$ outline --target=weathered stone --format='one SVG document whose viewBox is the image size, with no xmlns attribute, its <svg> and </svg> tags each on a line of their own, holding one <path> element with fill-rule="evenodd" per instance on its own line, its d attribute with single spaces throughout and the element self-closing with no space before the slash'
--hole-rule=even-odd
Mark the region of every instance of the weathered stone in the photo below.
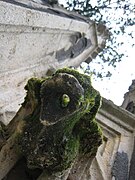
<svg viewBox="0 0 135 180">
<path fill-rule="evenodd" d="M 53 76 L 44 80 L 39 81 L 35 79 L 30 79 L 26 87 L 28 94 L 25 101 L 24 106 L 28 101 L 32 103 L 37 104 L 34 109 L 33 113 L 31 115 L 24 119 L 25 123 L 25 127 L 19 137 L 19 144 L 21 150 L 24 156 L 26 157 L 29 168 L 38 168 L 45 169 L 49 172 L 54 173 L 63 171 L 70 167 L 79 154 L 87 154 L 89 157 L 96 154 L 97 149 L 101 142 L 101 133 L 95 121 L 93 120 L 96 113 L 100 104 L 100 97 L 99 93 L 92 88 L 90 80 L 88 76 L 80 74 L 76 71 L 68 69 L 63 69 L 57 71 Z M 63 105 L 63 95 L 66 95 L 68 102 L 65 107 Z"/>
<path fill-rule="evenodd" d="M 90 57 L 88 57 L 85 62 L 89 64 L 92 60 L 92 58 Z"/>
<path fill-rule="evenodd" d="M 129 90 L 126 94 L 125 92 L 124 99 L 124 100 L 122 104 L 122 107 L 126 109 L 130 112 L 134 114 L 135 114 L 135 80 L 132 80 L 132 84 L 129 86 Z"/>
<path fill-rule="evenodd" d="M 129 90 L 124 96 L 124 100 L 122 104 L 123 109 L 124 108 L 128 111 L 133 114 L 135 114 L 135 80 L 132 80 L 132 84 L 130 85 L 128 90 Z M 130 152 L 132 152 L 131 159 L 129 165 L 130 163 L 129 171 L 129 175 L 128 179 L 130 180 L 134 180 L 135 178 L 135 137 L 133 134 L 133 138 L 134 140 L 132 144 L 133 146 L 133 151 Z M 135 130 L 135 127 L 134 128 Z"/>
<path fill-rule="evenodd" d="M 32 77 L 39 77 L 37 78 L 45 77 L 46 73 L 50 67 L 57 69 L 60 68 L 72 66 L 77 67 L 84 61 L 99 47 L 101 47 L 102 42 L 105 43 L 105 39 L 104 32 L 100 33 L 97 32 L 97 26 L 94 21 L 91 20 L 73 12 L 67 11 L 65 9 L 58 6 L 53 7 L 49 5 L 49 4 L 39 0 L 8 0 L 4 1 L 0 1 L 0 73 L 0 121 L 4 122 L 7 125 L 14 116 L 20 107 L 21 102 L 22 103 L 25 96 L 25 92 L 23 88 L 28 80 Z M 78 41 L 83 36 L 82 40 Z M 86 38 L 87 42 L 85 43 Z"/>
<path fill-rule="evenodd" d="M 116 180 L 128 180 L 128 157 L 126 153 L 122 152 L 123 153 L 117 152 L 116 155 L 113 167 L 112 168 L 112 175 L 115 179 Z"/>
<path fill-rule="evenodd" d="M 34 179 L 32 180 L 37 180 L 37 179 L 40 175 L 42 172 L 42 170 L 38 169 L 33 169 L 35 170 L 29 169 L 28 168 L 26 165 L 26 159 L 24 158 L 19 159 L 18 161 L 12 169 L 6 176 L 3 180 L 19 180 L 17 179 L 24 180 L 29 180 Z"/>
<path fill-rule="evenodd" d="M 134 180 L 135 178 L 135 139 L 134 142 L 134 147 L 131 159 L 130 165 L 129 176 L 129 180 Z"/>
<path fill-rule="evenodd" d="M 91 180 L 99 179 L 102 180 L 115 180 L 114 173 L 118 177 L 122 177 L 122 173 L 124 178 L 126 178 L 129 173 L 131 159 L 133 150 L 134 140 L 135 117 L 134 115 L 122 108 L 117 106 L 112 102 L 102 98 L 102 105 L 96 116 L 96 119 L 102 129 L 103 135 L 104 136 L 102 145 L 99 147 L 96 156 L 93 161 L 87 172 L 91 177 Z M 125 168 L 125 172 L 121 172 L 120 166 L 121 168 L 122 166 L 124 170 Z M 125 156 L 125 164 L 120 165 L 124 159 Z M 115 167 L 115 172 L 114 170 L 112 175 L 112 167 Z M 117 157 L 117 153 L 121 154 L 121 156 Z M 125 177 L 124 177 L 124 173 L 125 173 Z M 80 179 L 81 180 L 84 178 Z"/>
<path fill-rule="evenodd" d="M 92 43 L 90 39 L 88 39 L 82 35 L 79 37 L 76 36 L 79 34 L 75 34 L 77 35 L 72 36 L 71 43 L 72 41 L 72 44 L 67 50 L 63 49 L 63 48 L 56 52 L 56 57 L 60 63 L 61 62 L 62 62 L 68 58 L 70 59 L 71 57 L 71 59 L 76 57 L 82 53 L 83 51 L 87 49 L 91 46 L 92 46 Z"/>
<path fill-rule="evenodd" d="M 128 156 L 124 160 L 128 159 L 128 165 L 127 163 L 129 178 L 134 179 L 134 151 L 133 153 L 134 140 L 135 116 L 120 107 L 118 107 L 111 102 L 103 98 L 102 106 L 96 116 L 97 121 L 101 127 L 103 132 L 104 138 L 103 144 L 99 147 L 95 158 L 93 160 L 94 154 L 92 155 L 88 153 L 84 154 L 84 155 L 80 153 L 75 159 L 75 162 L 66 170 L 52 174 L 48 171 L 46 172 L 43 168 L 39 169 L 30 169 L 24 164 L 20 173 L 21 175 L 25 169 L 27 173 L 23 175 L 24 180 L 29 177 L 33 178 L 38 176 L 38 180 L 50 179 L 59 180 L 59 179 L 63 180 L 67 179 L 87 180 L 91 179 L 92 180 L 98 179 L 103 180 L 110 180 L 116 177 L 121 177 L 120 164 L 122 162 L 123 158 L 116 157 L 117 153 L 123 152 Z M 33 91 L 28 90 L 27 95 L 27 103 L 24 103 L 22 107 L 8 127 L 8 132 L 2 124 L 2 132 L 4 133 L 4 137 L 8 138 L 10 135 L 10 140 L 2 146 L 2 150 L 0 152 L 0 165 L 1 163 L 0 174 L 3 178 L 7 173 L 14 165 L 22 155 L 19 154 L 18 150 L 18 145 L 16 139 L 21 132 L 20 130 L 24 128 L 25 124 L 19 122 L 27 122 L 26 117 L 31 117 L 35 108 L 37 107 L 38 103 L 42 96 L 35 96 L 40 90 L 39 84 L 44 84 L 45 79 L 42 80 L 34 79 L 27 84 L 27 89 L 34 89 L 35 86 L 39 90 L 32 94 Z M 20 165 L 18 164 L 13 168 L 7 176 L 7 180 L 15 179 L 19 179 L 19 170 Z M 71 100 L 70 96 L 66 93 L 62 94 L 60 100 L 61 108 L 66 109 Z M 79 132 L 82 130 L 82 126 L 79 122 L 76 124 L 73 132 Z M 47 124 L 46 127 L 58 125 L 58 120 L 57 118 L 54 123 L 51 119 L 51 124 L 44 122 L 42 124 Z M 92 144 L 92 142 L 88 139 L 87 143 Z M 62 72 L 61 70 L 60 74 L 65 74 L 68 72 Z M 50 80 L 53 76 L 46 79 Z M 112 174 L 112 167 L 116 167 L 113 170 Z M 37 171 L 36 175 L 32 174 Z M 123 173 L 127 174 L 127 170 Z M 59 78 L 62 76 L 58 76 L 58 80 Z M 34 136 L 37 138 L 37 134 Z M 32 86 L 35 81 L 36 83 Z M 124 164 L 125 168 L 127 166 Z M 64 79 L 64 76 L 61 78 Z M 21 162 L 22 166 L 22 161 L 18 161 Z M 18 178 L 16 175 L 17 172 Z M 52 79 L 54 80 L 56 77 Z M 29 102 L 28 96 L 30 100 Z M 127 178 L 127 176 L 124 177 Z"/>
<path fill-rule="evenodd" d="M 29 80 L 27 86 L 26 84 L 27 95 L 21 109 L 19 111 L 15 117 L 11 122 L 7 128 L 8 135 L 11 140 L 13 146 L 17 147 L 18 151 L 19 152 L 15 154 L 19 157 L 23 155 L 27 161 L 28 168 L 33 169 L 37 168 L 40 169 L 45 170 L 43 175 L 41 177 L 45 176 L 48 180 L 51 177 L 56 177 L 57 180 L 60 173 L 63 178 L 67 177 L 69 170 L 74 163 L 75 159 L 86 156 L 88 158 L 95 156 L 99 145 L 100 145 L 102 140 L 101 136 L 101 132 L 97 124 L 94 119 L 100 104 L 100 95 L 91 85 L 90 77 L 86 75 L 80 74 L 77 71 L 69 69 L 59 69 L 54 75 L 49 77 L 45 79 L 38 79 L 34 78 Z M 7 146 L 7 141 L 5 147 Z M 5 158 L 5 163 L 7 160 Z"/>
</svg>

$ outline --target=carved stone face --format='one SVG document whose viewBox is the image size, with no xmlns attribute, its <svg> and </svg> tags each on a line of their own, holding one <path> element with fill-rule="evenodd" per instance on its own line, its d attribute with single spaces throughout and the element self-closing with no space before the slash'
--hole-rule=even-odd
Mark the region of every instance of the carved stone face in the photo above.
<svg viewBox="0 0 135 180">
<path fill-rule="evenodd" d="M 99 133 L 99 129 L 96 123 L 93 119 L 97 111 L 100 104 L 100 96 L 98 92 L 92 88 L 91 83 L 89 76 L 84 75 L 80 74 L 76 71 L 68 69 L 63 69 L 56 72 L 53 76 L 48 78 L 43 81 L 33 80 L 29 83 L 32 88 L 28 88 L 28 95 L 26 101 L 36 104 L 34 107 L 33 113 L 24 120 L 26 125 L 20 137 L 20 148 L 24 156 L 26 157 L 29 168 L 38 168 L 45 169 L 48 171 L 55 172 L 62 171 L 70 167 L 79 153 L 84 154 L 86 153 L 91 154 L 96 152 L 98 146 L 101 142 L 101 134 Z M 27 102 L 23 103 L 27 105 Z"/>
<path fill-rule="evenodd" d="M 85 99 L 84 98 L 84 90 L 77 79 L 73 76 L 65 73 L 61 73 L 54 76 L 50 79 L 46 80 L 42 85 L 41 90 L 41 107 L 40 118 L 41 122 L 45 125 L 52 125 L 56 123 L 74 112 L 81 107 L 81 100 Z"/>
</svg>

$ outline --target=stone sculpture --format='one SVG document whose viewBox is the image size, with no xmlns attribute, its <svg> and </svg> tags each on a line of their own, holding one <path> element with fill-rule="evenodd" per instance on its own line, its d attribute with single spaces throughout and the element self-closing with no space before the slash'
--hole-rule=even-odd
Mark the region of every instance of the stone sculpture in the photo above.
<svg viewBox="0 0 135 180">
<path fill-rule="evenodd" d="M 4 131 L 7 133 L 7 137 L 2 139 L 2 147 L 6 143 L 7 139 L 12 137 L 17 145 L 19 155 L 26 157 L 28 168 L 33 169 L 38 168 L 44 170 L 44 172 L 40 179 L 43 179 L 53 175 L 59 173 L 63 176 L 66 171 L 71 168 L 75 161 L 79 157 L 84 156 L 88 158 L 95 156 L 98 148 L 102 141 L 102 135 L 101 131 L 94 118 L 97 112 L 100 105 L 101 97 L 99 93 L 93 88 L 91 84 L 90 77 L 71 69 L 64 68 L 57 71 L 51 76 L 41 79 L 33 78 L 29 80 L 25 88 L 27 90 L 27 94 L 21 108 L 18 112 L 15 117 L 5 129 L 7 130 L 1 131 L 4 135 Z"/>
</svg>

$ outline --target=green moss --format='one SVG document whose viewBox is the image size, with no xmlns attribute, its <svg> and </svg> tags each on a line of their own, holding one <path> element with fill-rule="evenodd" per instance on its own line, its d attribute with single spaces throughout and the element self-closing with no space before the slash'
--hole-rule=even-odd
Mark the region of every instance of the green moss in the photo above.
<svg viewBox="0 0 135 180">
<path fill-rule="evenodd" d="M 61 103 L 62 107 L 67 107 L 70 101 L 70 97 L 68 95 L 64 94 L 62 96 Z"/>
<path fill-rule="evenodd" d="M 25 85 L 25 90 L 27 90 L 27 94 L 23 103 L 22 104 L 23 107 L 25 107 L 25 106 L 28 102 L 29 100 L 31 104 L 32 104 L 37 101 L 40 101 L 40 90 L 42 83 L 48 78 L 44 79 L 32 78 L 30 79 L 29 79 L 26 86 Z"/>
<path fill-rule="evenodd" d="M 65 162 L 64 167 L 64 169 L 66 169 L 70 167 L 72 162 L 74 162 L 74 161 L 77 156 L 79 152 L 80 142 L 79 143 L 79 138 L 77 138 L 73 136 L 74 137 L 70 137 L 70 141 L 68 141 L 68 143 L 66 145 L 64 153 L 63 161 Z"/>
<path fill-rule="evenodd" d="M 89 106 L 93 106 L 95 103 L 95 98 L 99 92 L 98 92 L 92 87 L 91 82 L 90 76 L 83 74 L 82 74 L 75 70 L 67 68 L 62 68 L 64 69 L 61 69 L 57 71 L 56 70 L 56 74 L 61 73 L 65 73 L 73 75 L 79 82 L 81 84 L 85 91 L 84 92 L 84 97 L 85 101 L 84 106 L 86 106 L 85 104 L 89 105 L 88 106 L 89 109 Z"/>
<path fill-rule="evenodd" d="M 100 129 L 95 120 L 95 116 L 97 112 L 100 105 L 101 98 L 99 92 L 92 87 L 90 77 L 86 75 L 81 74 L 74 70 L 65 68 L 57 71 L 53 76 L 46 79 L 39 79 L 33 78 L 29 80 L 25 88 L 27 91 L 27 95 L 23 104 L 24 107 L 27 107 L 29 103 L 32 109 L 31 114 L 24 119 L 26 124 L 20 137 L 20 147 L 21 151 L 27 159 L 28 166 L 32 168 L 38 168 L 45 169 L 54 173 L 60 171 L 62 171 L 70 167 L 74 160 L 79 154 L 86 155 L 90 156 L 94 154 L 95 155 L 98 147 L 101 143 L 102 137 Z"/>
</svg>

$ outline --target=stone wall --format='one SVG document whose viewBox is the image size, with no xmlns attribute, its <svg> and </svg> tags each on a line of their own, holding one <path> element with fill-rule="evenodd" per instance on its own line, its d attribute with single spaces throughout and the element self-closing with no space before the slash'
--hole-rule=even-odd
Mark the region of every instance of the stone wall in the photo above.
<svg viewBox="0 0 135 180">
<path fill-rule="evenodd" d="M 128 90 L 129 90 L 126 94 L 125 92 L 124 99 L 124 100 L 122 104 L 122 107 L 128 111 L 133 114 L 135 114 L 135 80 L 132 80 L 132 84 L 130 85 Z M 134 180 L 135 178 L 135 136 L 134 139 L 133 146 L 134 146 L 131 160 L 130 165 L 129 176 L 129 180 Z"/>
<path fill-rule="evenodd" d="M 127 180 L 129 177 L 129 172 L 134 144 L 134 138 L 135 120 L 135 116 L 128 112 L 122 108 L 115 105 L 110 101 L 103 99 L 103 103 L 101 108 L 98 114 L 97 115 L 97 120 L 102 128 L 103 130 L 104 138 L 104 142 L 102 146 L 99 149 L 93 165 L 92 168 L 93 176 L 96 180 L 95 176 L 96 174 L 97 179 L 101 179 L 108 180 L 112 179 L 115 180 Z M 100 175 L 103 178 L 99 178 L 99 173 Z"/>
<path fill-rule="evenodd" d="M 85 61 L 90 62 L 105 45 L 105 41 L 107 37 L 107 29 L 102 25 L 97 25 L 92 21 L 85 18 L 72 12 L 72 13 L 65 10 L 58 6 L 53 7 L 48 4 L 37 3 L 33 1 L 19 0 L 8 0 L 4 1 L 0 1 L 0 74 L 0 120 L 7 124 L 13 117 L 19 108 L 25 95 L 25 91 L 23 89 L 27 81 L 31 77 L 45 77 L 48 70 L 51 69 L 57 69 L 63 67 L 75 66 L 75 67 L 79 66 L 81 62 Z"/>
</svg>

